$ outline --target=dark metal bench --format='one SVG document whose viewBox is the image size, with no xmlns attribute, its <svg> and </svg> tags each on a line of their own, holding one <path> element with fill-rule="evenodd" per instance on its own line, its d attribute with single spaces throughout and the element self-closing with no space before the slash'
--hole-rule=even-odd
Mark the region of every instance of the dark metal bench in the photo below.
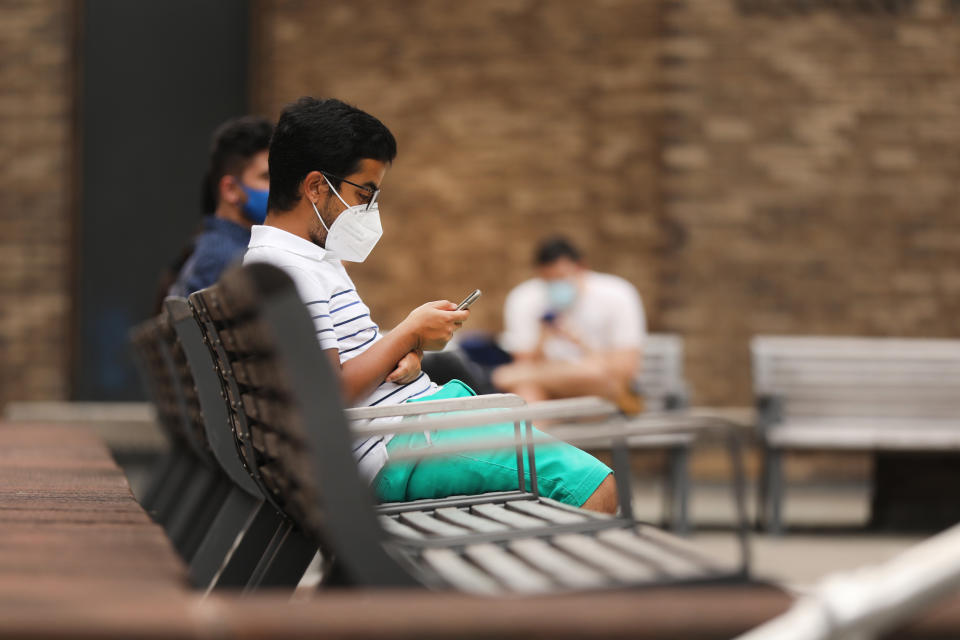
<svg viewBox="0 0 960 640">
<path fill-rule="evenodd" d="M 507 499 L 461 498 L 444 503 L 412 504 L 376 510 L 369 487 L 361 479 L 351 452 L 353 440 L 364 435 L 501 422 L 525 423 L 550 412 L 550 404 L 419 419 L 411 424 L 352 426 L 340 404 L 339 383 L 316 342 L 305 310 L 289 278 L 275 268 L 258 265 L 227 274 L 219 284 L 190 298 L 208 329 L 215 328 L 218 371 L 223 375 L 226 362 L 234 375 L 225 377 L 233 426 L 249 471 L 270 501 L 290 517 L 290 531 L 315 541 L 336 563 L 330 579 L 343 583 L 376 586 L 425 585 L 481 592 L 508 591 L 531 592 L 745 578 L 746 563 L 731 567 L 710 561 L 682 541 L 630 518 L 628 480 L 622 476 L 622 517 L 607 517 L 562 505 L 541 497 L 536 490 Z M 627 431 L 617 422 L 621 440 L 651 421 L 640 419 Z M 609 422 L 593 434 L 610 439 Z M 675 429 L 657 421 L 662 435 Z M 563 410 L 554 403 L 553 416 L 563 417 Z"/>
<path fill-rule="evenodd" d="M 182 365 L 183 355 L 168 317 L 161 314 L 134 328 L 131 337 L 145 384 L 155 404 L 162 429 L 170 441 L 170 448 L 153 473 L 150 486 L 141 504 L 165 529 L 178 552 L 187 560 L 193 556 L 216 510 L 208 506 L 221 500 L 231 486 L 223 479 L 207 444 L 199 414 L 189 408 L 194 404 L 193 387 Z"/>
</svg>

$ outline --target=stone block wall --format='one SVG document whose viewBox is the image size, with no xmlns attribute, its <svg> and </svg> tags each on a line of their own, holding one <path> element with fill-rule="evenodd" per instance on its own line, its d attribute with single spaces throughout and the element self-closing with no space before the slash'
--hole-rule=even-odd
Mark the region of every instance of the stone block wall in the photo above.
<svg viewBox="0 0 960 640">
<path fill-rule="evenodd" d="M 68 395 L 70 286 L 72 270 L 72 220 L 74 189 L 73 133 L 74 85 L 74 3 L 66 0 L 0 1 L 0 229 L 0 407 L 8 400 L 63 399 Z"/>
</svg>

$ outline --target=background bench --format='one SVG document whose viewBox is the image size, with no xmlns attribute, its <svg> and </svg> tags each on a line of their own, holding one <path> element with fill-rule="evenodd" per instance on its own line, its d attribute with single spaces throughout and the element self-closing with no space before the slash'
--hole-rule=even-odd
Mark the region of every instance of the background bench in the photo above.
<svg viewBox="0 0 960 640">
<path fill-rule="evenodd" d="M 642 367 L 637 383 L 644 400 L 644 410 L 649 411 L 667 411 L 687 408 L 690 404 L 689 389 L 684 373 L 684 339 L 676 334 L 652 333 L 647 335 L 643 348 Z M 693 438 L 688 434 L 677 433 L 668 435 L 635 437 L 629 440 L 630 448 L 645 449 L 664 449 L 668 456 L 663 480 L 664 492 L 663 500 L 664 510 L 663 522 L 677 534 L 687 534 L 690 529 L 689 516 L 690 484 L 689 461 Z"/>
<path fill-rule="evenodd" d="M 754 383 L 759 412 L 758 421 L 766 458 L 761 479 L 760 509 L 764 523 L 773 531 L 782 530 L 783 452 L 790 450 L 840 450 L 881 452 L 960 451 L 960 340 L 759 336 L 751 341 Z"/>
</svg>

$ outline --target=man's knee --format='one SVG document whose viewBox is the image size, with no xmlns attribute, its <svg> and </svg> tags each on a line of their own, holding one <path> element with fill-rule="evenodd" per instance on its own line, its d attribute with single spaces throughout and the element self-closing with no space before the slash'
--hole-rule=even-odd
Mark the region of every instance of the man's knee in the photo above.
<svg viewBox="0 0 960 640">
<path fill-rule="evenodd" d="M 612 514 L 616 513 L 618 506 L 618 500 L 616 483 L 612 472 L 604 479 L 594 492 L 584 503 L 581 507 L 585 509 Z"/>
</svg>

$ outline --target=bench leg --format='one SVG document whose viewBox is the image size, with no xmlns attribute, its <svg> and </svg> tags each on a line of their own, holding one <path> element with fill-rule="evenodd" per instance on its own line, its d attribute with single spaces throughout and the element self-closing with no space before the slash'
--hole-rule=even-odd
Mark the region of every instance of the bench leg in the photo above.
<svg viewBox="0 0 960 640">
<path fill-rule="evenodd" d="M 302 533 L 291 522 L 286 522 L 276 533 L 266 552 L 260 560 L 245 590 L 249 592 L 259 588 L 276 587 L 296 587 L 318 550 L 316 544 Z"/>
<path fill-rule="evenodd" d="M 258 505 L 245 522 L 242 532 L 233 542 L 217 573 L 209 583 L 209 588 L 243 588 L 249 583 L 254 572 L 278 531 L 286 523 L 284 518 L 271 504 L 258 499 Z"/>
<path fill-rule="evenodd" d="M 783 534 L 782 511 L 784 492 L 783 463 L 783 450 L 767 447 L 765 451 L 761 484 L 761 508 L 763 526 L 770 534 L 779 535 Z"/>
<path fill-rule="evenodd" d="M 201 508 L 218 483 L 220 477 L 211 469 L 198 463 L 196 469 L 187 483 L 184 487 L 177 503 L 173 508 L 167 524 L 167 533 L 177 551 L 186 559 L 186 549 L 185 542 L 190 532 L 190 528 L 194 522 L 195 515 Z"/>
<path fill-rule="evenodd" d="M 224 474 L 216 473 L 217 478 L 211 488 L 192 515 L 183 539 L 183 556 L 187 562 L 191 562 L 218 514 L 222 508 L 234 486 L 232 482 Z"/>
<path fill-rule="evenodd" d="M 668 453 L 668 461 L 664 489 L 664 502 L 666 510 L 665 524 L 669 526 L 677 535 L 686 535 L 689 531 L 689 452 L 687 447 L 671 447 Z"/>
<path fill-rule="evenodd" d="M 148 486 L 140 502 L 143 509 L 150 514 L 163 490 L 165 486 L 169 485 L 171 475 L 175 470 L 178 459 L 178 451 L 171 449 L 161 455 L 155 464 L 151 466 Z"/>
<path fill-rule="evenodd" d="M 191 583 L 198 588 L 206 588 L 210 586 L 233 548 L 246 532 L 262 503 L 260 499 L 254 497 L 238 487 L 233 486 L 206 532 L 191 560 L 189 571 Z"/>
<path fill-rule="evenodd" d="M 157 523 L 163 526 L 165 530 L 169 527 L 170 520 L 175 512 L 183 493 L 196 473 L 200 465 L 194 456 L 186 452 L 181 451 L 176 454 L 177 460 L 167 482 L 158 495 L 151 511 L 151 515 Z"/>
</svg>

